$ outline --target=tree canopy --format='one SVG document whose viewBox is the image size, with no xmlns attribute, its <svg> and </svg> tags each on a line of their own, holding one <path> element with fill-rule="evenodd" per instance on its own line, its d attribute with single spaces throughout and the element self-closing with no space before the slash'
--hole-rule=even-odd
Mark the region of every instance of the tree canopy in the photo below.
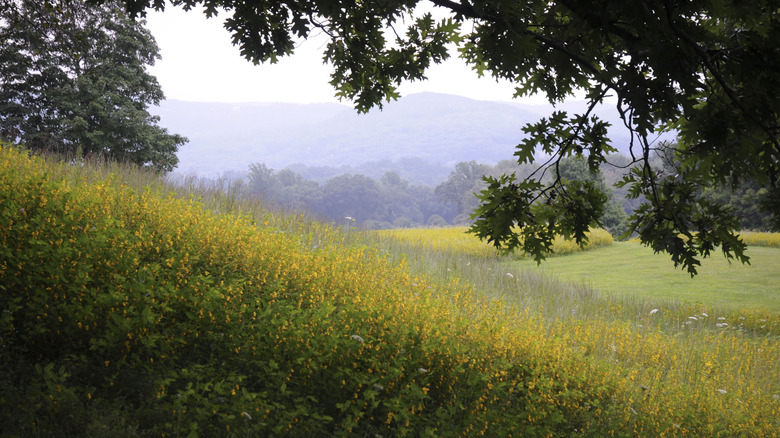
<svg viewBox="0 0 780 438">
<path fill-rule="evenodd" d="M 397 96 L 396 86 L 406 80 L 425 80 L 425 69 L 456 52 L 479 73 L 516 82 L 516 97 L 540 92 L 556 104 L 582 89 L 589 105 L 580 115 L 561 111 L 523 128 L 526 138 L 517 146 L 516 159 L 523 164 L 543 155 L 550 159 L 539 170 L 543 173 L 567 156 L 583 156 L 594 171 L 615 149 L 607 136 L 607 124 L 592 113 L 599 104 L 614 105 L 631 137 L 632 162 L 624 182 L 631 196 L 645 200 L 630 218 L 630 230 L 654 250 L 670 252 L 673 261 L 695 275 L 699 259 L 719 247 L 727 257 L 746 262 L 745 246 L 734 233 L 740 224 L 733 210 L 701 194 L 702 188 L 727 181 L 735 185 L 747 179 L 765 189 L 761 205 L 773 215 L 775 228 L 780 226 L 780 143 L 778 139 L 780 112 L 780 1 L 727 2 L 720 0 L 641 0 L 633 3 L 620 0 L 432 0 L 428 3 L 417 0 L 320 0 L 255 2 L 246 0 L 175 0 L 171 3 L 189 8 L 201 4 L 209 17 L 224 9 L 230 15 L 224 23 L 244 56 L 257 64 L 293 53 L 296 40 L 321 32 L 331 37 L 324 51 L 324 60 L 333 64 L 332 82 L 338 96 L 352 100 L 361 112 Z M 557 178 L 546 184 L 536 175 L 520 180 L 509 175 L 487 178 L 487 188 L 481 193 L 481 206 L 475 211 L 473 232 L 508 251 L 520 247 L 540 260 L 556 233 L 584 240 L 586 231 L 603 213 L 606 198 L 594 185 Z M 676 132 L 677 140 L 672 151 L 680 165 L 671 171 L 652 165 L 658 132 Z M 147 8 L 165 8 L 165 0 L 124 0 L 130 12 L 143 14 Z"/>
<path fill-rule="evenodd" d="M 148 106 L 158 104 L 164 97 L 158 81 L 144 69 L 160 57 L 158 48 L 150 32 L 130 17 L 116 1 L 107 2 L 99 7 L 90 6 L 81 1 L 51 0 L 43 2 L 28 0 L 0 0 L 0 88 L 0 137 L 24 144 L 31 149 L 71 153 L 99 154 L 111 159 L 124 160 L 166 171 L 172 170 L 178 162 L 175 152 L 187 140 L 158 126 L 159 118 L 148 113 Z"/>
</svg>

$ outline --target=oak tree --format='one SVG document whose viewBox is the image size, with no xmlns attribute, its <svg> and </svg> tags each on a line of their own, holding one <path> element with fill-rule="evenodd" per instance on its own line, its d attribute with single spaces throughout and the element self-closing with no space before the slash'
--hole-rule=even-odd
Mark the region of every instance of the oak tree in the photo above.
<svg viewBox="0 0 780 438">
<path fill-rule="evenodd" d="M 674 262 L 695 275 L 699 259 L 719 247 L 727 257 L 746 262 L 745 246 L 735 233 L 739 223 L 733 210 L 701 195 L 701 188 L 728 181 L 732 185 L 748 179 L 766 189 L 761 205 L 773 215 L 775 228 L 780 226 L 780 140 L 780 18 L 780 0 L 733 2 L 716 0 L 436 0 L 300 0 L 175 0 L 171 3 L 189 8 L 201 4 L 209 17 L 224 9 L 228 15 L 225 25 L 244 56 L 255 63 L 271 61 L 294 52 L 296 40 L 324 32 L 329 37 L 323 59 L 333 65 L 332 82 L 338 96 L 352 100 L 361 112 L 397 96 L 396 86 L 406 80 L 423 80 L 427 68 L 456 52 L 479 73 L 516 82 L 516 96 L 542 92 L 553 105 L 582 90 L 588 103 L 586 110 L 572 115 L 562 110 L 523 128 L 526 135 L 514 154 L 521 164 L 540 156 L 548 157 L 540 172 L 569 156 L 583 156 L 593 171 L 616 149 L 607 136 L 607 123 L 593 114 L 600 103 L 615 106 L 630 137 L 631 162 L 624 180 L 631 196 L 645 200 L 630 218 L 630 231 L 655 250 L 668 252 Z M 606 197 L 591 185 L 557 179 L 543 183 L 536 175 L 524 180 L 508 175 L 487 179 L 480 206 L 474 213 L 473 233 L 506 250 L 523 249 L 540 261 L 557 233 L 583 242 L 587 228 L 598 223 Z M 658 132 L 676 133 L 674 152 L 680 164 L 673 172 L 652 165 Z M 165 0 L 124 0 L 130 12 L 143 14 L 149 7 L 164 9 Z"/>
</svg>

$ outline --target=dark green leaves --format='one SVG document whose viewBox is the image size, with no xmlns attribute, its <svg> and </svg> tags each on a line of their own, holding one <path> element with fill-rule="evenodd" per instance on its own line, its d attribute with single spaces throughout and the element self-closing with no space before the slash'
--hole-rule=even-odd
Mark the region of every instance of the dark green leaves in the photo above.
<svg viewBox="0 0 780 438">
<path fill-rule="evenodd" d="M 630 186 L 629 197 L 634 198 L 643 197 L 649 201 L 641 205 L 629 219 L 631 225 L 627 235 L 637 233 L 641 241 L 656 252 L 665 252 L 670 254 L 675 266 L 679 265 L 693 276 L 697 274 L 697 268 L 700 264 L 699 257 L 709 256 L 712 251 L 720 247 L 725 257 L 729 259 L 735 258 L 743 263 L 749 263 L 749 258 L 744 254 L 746 246 L 733 231 L 739 229 L 739 222 L 731 209 L 710 201 L 701 196 L 700 184 L 679 175 L 664 175 L 659 173 L 651 177 L 647 170 L 636 168 L 620 184 Z"/>
<path fill-rule="evenodd" d="M 472 216 L 474 223 L 469 231 L 506 252 L 521 250 L 533 256 L 537 262 L 541 262 L 551 250 L 554 239 L 559 235 L 573 239 L 582 246 L 587 242 L 586 233 L 591 225 L 598 225 L 599 219 L 603 214 L 607 199 L 603 192 L 592 182 L 566 181 L 559 180 L 550 187 L 534 180 L 516 181 L 514 175 L 504 175 L 498 178 L 486 177 L 487 187 L 478 197 L 482 202 Z"/>
<path fill-rule="evenodd" d="M 159 58 L 158 49 L 150 33 L 142 25 L 129 19 L 114 1 L 99 7 L 61 0 L 56 2 L 12 1 L 0 8 L 0 40 L 9 42 L 0 46 L 0 103 L 0 137 L 15 142 L 22 142 L 31 149 L 70 153 L 97 154 L 111 159 L 127 161 L 165 171 L 173 170 L 178 161 L 175 152 L 187 139 L 178 135 L 173 135 L 157 125 L 158 118 L 148 114 L 148 106 L 158 104 L 164 96 L 155 78 L 147 73 L 145 68 Z"/>
<path fill-rule="evenodd" d="M 617 150 L 609 144 L 607 133 L 608 123 L 601 120 L 597 116 L 579 115 L 569 117 L 566 111 L 556 111 L 548 118 L 543 118 L 538 122 L 524 126 L 523 131 L 527 136 L 518 146 L 514 155 L 518 157 L 518 163 L 529 163 L 533 161 L 534 153 L 541 153 L 549 155 L 558 155 L 562 157 L 573 155 L 581 156 L 584 152 L 589 151 L 588 160 L 591 171 L 596 171 L 601 163 L 606 161 L 606 155 Z"/>
<path fill-rule="evenodd" d="M 330 23 L 327 30 L 333 37 L 325 54 L 325 61 L 333 63 L 334 67 L 331 83 L 337 91 L 337 96 L 355 101 L 356 108 L 361 112 L 366 112 L 375 105 L 382 106 L 383 101 L 399 98 L 396 88 L 403 80 L 417 81 L 426 79 L 424 73 L 434 63 L 439 63 L 448 58 L 447 44 L 460 42 L 459 23 L 450 19 L 435 22 L 428 13 L 413 21 L 407 28 L 405 39 L 391 26 L 397 19 L 406 15 L 406 9 L 380 11 L 372 10 L 370 4 L 350 9 L 344 21 L 336 24 Z M 396 37 L 392 42 L 387 40 L 386 27 L 391 27 Z"/>
</svg>

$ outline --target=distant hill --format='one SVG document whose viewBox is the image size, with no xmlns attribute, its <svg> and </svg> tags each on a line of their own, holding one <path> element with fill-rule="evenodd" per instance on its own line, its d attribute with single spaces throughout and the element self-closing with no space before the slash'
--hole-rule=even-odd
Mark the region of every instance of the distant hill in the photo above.
<svg viewBox="0 0 780 438">
<path fill-rule="evenodd" d="M 230 172 L 245 172 L 250 163 L 264 163 L 273 168 L 336 167 L 358 168 L 368 162 L 398 162 L 402 160 L 429 163 L 439 176 L 442 166 L 453 167 L 457 162 L 473 160 L 493 164 L 504 159 L 511 159 L 516 145 L 523 139 L 522 126 L 552 111 L 550 107 L 475 100 L 457 96 L 432 93 L 421 93 L 411 95 L 385 105 L 384 111 L 376 109 L 366 114 L 358 114 L 350 105 L 330 104 L 251 103 L 215 103 L 168 100 L 152 111 L 161 116 L 161 124 L 173 132 L 187 136 L 191 141 L 180 150 L 178 171 L 212 177 Z"/>
</svg>

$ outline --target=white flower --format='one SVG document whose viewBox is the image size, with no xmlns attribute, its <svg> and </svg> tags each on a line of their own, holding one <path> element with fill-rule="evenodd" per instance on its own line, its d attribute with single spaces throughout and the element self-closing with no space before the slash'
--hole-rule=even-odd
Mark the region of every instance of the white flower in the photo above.
<svg viewBox="0 0 780 438">
<path fill-rule="evenodd" d="M 240 414 L 248 420 L 251 420 L 252 418 L 250 414 L 246 412 L 243 412 Z"/>
<path fill-rule="evenodd" d="M 423 368 L 419 368 L 418 371 L 418 372 L 423 373 L 428 373 L 429 371 L 427 369 Z"/>
<path fill-rule="evenodd" d="M 654 314 L 660 310 L 658 308 L 654 308 L 656 309 L 653 309 L 649 312 L 651 315 Z"/>
<path fill-rule="evenodd" d="M 702 312 L 701 315 L 705 317 L 706 317 L 710 316 L 706 313 Z"/>
<path fill-rule="evenodd" d="M 718 317 L 717 319 L 722 321 L 727 319 L 724 317 Z"/>
<path fill-rule="evenodd" d="M 513 274 L 509 273 L 505 274 L 510 278 L 514 278 Z"/>
<path fill-rule="evenodd" d="M 694 316 L 690 316 L 690 317 L 687 318 L 693 320 L 698 320 L 698 318 Z"/>
<path fill-rule="evenodd" d="M 721 327 L 726 327 L 729 325 L 726 323 L 716 323 L 716 327 L 723 328 Z"/>
<path fill-rule="evenodd" d="M 722 389 L 718 389 L 717 391 L 721 394 L 726 394 L 727 392 L 726 390 Z"/>
<path fill-rule="evenodd" d="M 352 335 L 351 338 L 358 341 L 358 342 L 363 343 L 365 342 L 363 338 L 361 336 L 357 335 Z"/>
</svg>

